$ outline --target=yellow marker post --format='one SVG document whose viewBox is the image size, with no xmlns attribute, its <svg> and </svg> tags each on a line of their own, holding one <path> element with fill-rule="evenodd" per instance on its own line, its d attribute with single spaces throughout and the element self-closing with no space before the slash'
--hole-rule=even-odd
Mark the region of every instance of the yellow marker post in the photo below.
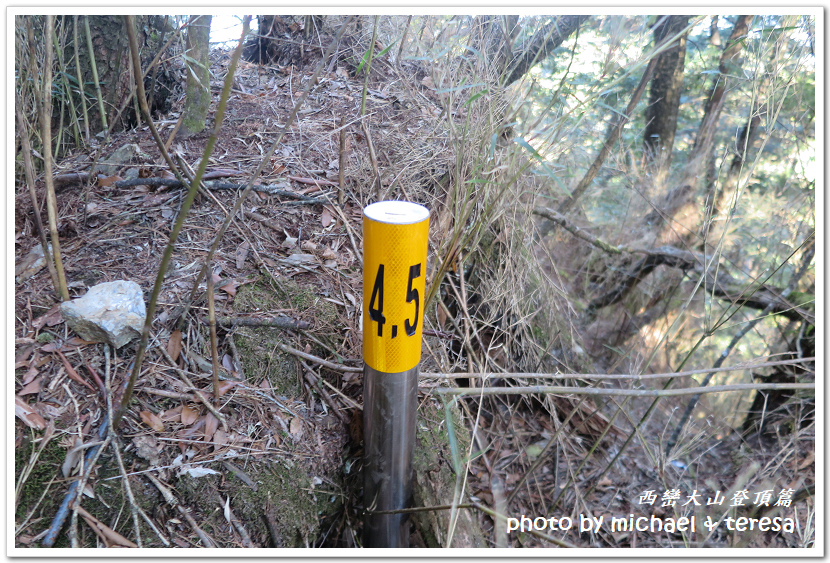
<svg viewBox="0 0 830 563">
<path fill-rule="evenodd" d="M 408 547 L 409 514 L 374 514 L 378 511 L 407 509 L 412 492 L 412 454 L 415 437 L 418 371 L 422 344 L 422 326 L 424 307 L 429 211 L 421 205 L 399 201 L 384 201 L 367 206 L 364 210 L 363 346 L 364 364 L 364 506 L 367 512 L 364 524 L 363 543 L 365 547 Z"/>
</svg>

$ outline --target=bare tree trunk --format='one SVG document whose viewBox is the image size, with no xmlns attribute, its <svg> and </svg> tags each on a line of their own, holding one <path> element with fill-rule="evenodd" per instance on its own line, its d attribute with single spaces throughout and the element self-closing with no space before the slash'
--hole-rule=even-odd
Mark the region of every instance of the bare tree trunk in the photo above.
<svg viewBox="0 0 830 563">
<path fill-rule="evenodd" d="M 740 69 L 737 59 L 740 54 L 748 28 L 753 16 L 743 15 L 738 17 L 726 46 L 720 58 L 719 72 L 709 93 L 694 145 L 682 177 L 675 188 L 663 197 L 654 210 L 644 217 L 643 223 L 650 231 L 654 225 L 663 225 L 651 232 L 655 239 L 663 243 L 675 243 L 678 236 L 682 238 L 698 232 L 702 219 L 700 212 L 692 203 L 701 186 L 701 178 L 705 176 L 706 167 L 711 154 L 718 123 L 724 102 L 728 75 L 737 73 Z"/>
<path fill-rule="evenodd" d="M 646 128 L 644 134 L 644 148 L 647 161 L 655 162 L 659 171 L 665 171 L 670 165 L 673 145 L 677 124 L 677 117 L 683 80 L 687 33 L 681 32 L 688 26 L 689 16 L 674 16 L 661 17 L 653 29 L 655 47 L 670 38 L 682 33 L 665 51 L 658 55 L 653 78 L 650 84 L 649 106 L 646 111 Z"/>
<path fill-rule="evenodd" d="M 78 105 L 88 109 L 84 126 L 88 126 L 93 134 L 100 131 L 102 122 L 100 109 L 95 97 L 94 88 L 88 86 L 93 83 L 92 62 L 94 58 L 104 103 L 104 111 L 110 130 L 118 130 L 131 127 L 137 122 L 133 111 L 122 112 L 116 123 L 112 123 L 121 107 L 131 94 L 129 51 L 122 16 L 95 16 L 91 15 L 82 17 L 88 19 L 92 48 L 92 57 L 85 41 L 83 20 L 79 19 L 79 38 L 75 47 L 78 51 L 77 62 L 81 70 L 76 70 L 74 64 L 71 71 L 81 75 L 77 78 L 81 85 L 85 85 L 86 104 L 82 101 Z M 167 16 L 146 16 L 136 16 L 138 38 L 145 50 L 148 62 L 162 46 L 155 31 L 166 29 L 169 24 Z M 69 16 L 61 16 L 68 23 Z"/>
<path fill-rule="evenodd" d="M 744 39 L 748 31 L 748 27 L 754 16 L 742 15 L 738 17 L 726 46 L 721 55 L 718 69 L 719 73 L 710 91 L 704 111 L 704 115 L 699 126 L 690 162 L 706 157 L 710 154 L 717 126 L 724 101 L 728 75 L 733 74 L 739 69 L 737 60 L 741 53 Z M 704 169 L 704 163 L 700 162 L 698 170 Z"/>
<path fill-rule="evenodd" d="M 186 81 L 186 96 L 183 120 L 177 138 L 187 138 L 204 130 L 211 98 L 210 89 L 209 58 L 209 44 L 210 28 L 212 16 L 206 15 L 195 16 L 191 21 L 187 32 L 186 43 L 186 56 L 185 61 L 188 69 Z"/>
</svg>

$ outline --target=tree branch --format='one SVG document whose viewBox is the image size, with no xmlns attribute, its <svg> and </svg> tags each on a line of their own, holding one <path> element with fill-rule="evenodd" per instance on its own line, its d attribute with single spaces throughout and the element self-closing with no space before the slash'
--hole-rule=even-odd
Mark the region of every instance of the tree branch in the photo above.
<svg viewBox="0 0 830 563">
<path fill-rule="evenodd" d="M 559 16 L 532 37 L 528 44 L 523 45 L 518 56 L 508 64 L 507 77 L 504 82 L 505 87 L 519 79 L 537 63 L 545 59 L 575 31 L 579 25 L 591 16 L 584 15 L 582 16 Z"/>
</svg>

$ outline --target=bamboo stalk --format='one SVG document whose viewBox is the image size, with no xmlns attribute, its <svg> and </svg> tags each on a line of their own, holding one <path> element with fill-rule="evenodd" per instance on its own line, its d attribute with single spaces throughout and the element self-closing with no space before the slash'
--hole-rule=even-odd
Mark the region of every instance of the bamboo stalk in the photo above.
<svg viewBox="0 0 830 563">
<path fill-rule="evenodd" d="M 346 153 L 345 146 L 346 142 L 345 131 L 345 126 L 346 120 L 345 115 L 341 115 L 339 126 L 339 172 L 338 202 L 341 207 L 344 205 L 345 191 L 345 170 Z"/>
<path fill-rule="evenodd" d="M 403 33 L 396 58 L 396 63 L 400 66 L 400 62 L 406 40 L 410 27 L 411 22 L 413 15 L 409 15 L 405 27 L 404 33 Z"/>
<path fill-rule="evenodd" d="M 612 380 L 626 380 L 630 379 L 639 381 L 672 378 L 686 376 L 736 371 L 754 370 L 769 367 L 785 365 L 794 365 L 816 361 L 814 357 L 760 363 L 712 368 L 669 373 L 647 374 L 576 374 L 518 373 L 453 373 L 449 374 L 439 373 L 422 373 L 421 378 L 457 379 L 464 378 L 480 378 L 486 381 L 491 379 L 577 379 Z"/>
<path fill-rule="evenodd" d="M 92 44 L 91 33 L 89 25 L 89 16 L 85 16 L 84 22 L 87 46 L 90 58 L 90 62 L 99 108 L 102 125 L 104 131 L 108 131 L 105 109 L 97 70 L 97 66 Z"/>
<path fill-rule="evenodd" d="M 78 29 L 78 17 L 76 14 L 73 18 L 73 31 L 74 57 L 82 110 L 84 122 L 84 130 L 86 142 L 89 142 L 90 135 L 89 126 L 89 121 L 87 109 L 87 102 L 85 92 L 84 81 L 80 67 L 79 54 L 79 50 L 78 46 L 79 42 Z"/>
<path fill-rule="evenodd" d="M 27 45 L 29 53 L 29 65 L 28 72 L 32 80 L 33 89 L 37 114 L 40 115 L 42 106 L 42 88 L 38 83 L 40 74 L 37 70 L 34 32 L 31 17 L 25 17 L 27 37 Z"/>
<path fill-rule="evenodd" d="M 57 225 L 57 203 L 52 176 L 51 118 L 52 105 L 51 100 L 52 76 L 52 42 L 45 40 L 46 56 L 43 72 L 43 102 L 40 111 L 40 117 L 43 145 L 44 167 L 47 198 L 47 207 L 49 226 L 56 271 L 58 279 L 58 290 L 62 301 L 69 301 L 69 295 L 61 257 Z M 54 21 L 52 15 L 47 15 L 45 35 L 49 38 L 52 34 Z"/>
<path fill-rule="evenodd" d="M 376 40 L 378 21 L 378 16 L 375 15 L 372 39 L 370 44 L 368 58 L 365 65 L 364 72 L 365 72 L 360 111 L 360 115 L 361 117 L 365 115 L 365 104 L 372 59 L 373 56 L 374 46 Z"/>
<path fill-rule="evenodd" d="M 21 141 L 24 163 L 24 172 L 32 204 L 36 227 L 37 232 L 53 284 L 57 291 L 60 286 L 59 278 L 52 257 L 52 253 L 49 248 L 46 236 L 46 231 L 43 224 L 39 205 L 35 188 L 35 181 L 34 166 L 32 161 L 31 152 L 32 151 L 29 139 L 29 134 L 22 111 L 22 103 L 19 99 L 15 105 L 18 134 Z"/>
<path fill-rule="evenodd" d="M 58 55 L 59 66 L 65 78 L 62 82 L 63 88 L 69 101 L 69 105 L 71 114 L 71 121 L 73 134 L 76 146 L 83 146 L 80 139 L 80 130 L 78 126 L 76 109 L 73 100 L 70 86 L 68 82 L 68 76 L 67 68 L 64 61 L 63 54 L 65 47 L 65 35 L 63 45 L 59 45 L 57 29 L 53 36 L 54 47 Z M 55 152 L 59 146 L 58 144 Z"/>
</svg>

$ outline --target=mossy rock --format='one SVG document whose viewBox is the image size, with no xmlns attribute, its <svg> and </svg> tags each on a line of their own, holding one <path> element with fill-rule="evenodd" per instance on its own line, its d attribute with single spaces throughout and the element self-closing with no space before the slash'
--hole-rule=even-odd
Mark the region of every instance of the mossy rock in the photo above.
<svg viewBox="0 0 830 563">
<path fill-rule="evenodd" d="M 337 311 L 334 305 L 322 299 L 315 286 L 300 284 L 292 280 L 280 280 L 279 286 L 264 278 L 255 283 L 243 286 L 235 297 L 234 306 L 235 313 L 251 313 L 280 311 L 283 316 L 289 309 L 291 317 L 309 321 L 316 328 L 333 325 L 337 318 Z M 280 329 L 264 327 L 239 327 L 234 334 L 234 342 L 238 349 L 247 380 L 257 384 L 267 378 L 277 395 L 298 396 L 303 390 L 296 371 L 296 358 L 282 351 L 276 346 L 276 342 L 286 343 L 287 332 Z M 311 353 L 322 353 L 318 349 Z"/>
<path fill-rule="evenodd" d="M 464 475 L 456 474 L 444 408 L 434 401 L 426 401 L 419 410 L 413 461 L 415 480 L 413 493 L 415 506 L 421 507 L 453 504 L 455 491 Z M 478 523 L 476 513 L 466 509 L 459 511 L 451 546 L 447 545 L 447 535 L 452 511 L 442 510 L 414 513 L 413 518 L 415 525 L 427 547 L 488 547 Z M 456 461 L 464 469 L 470 443 L 469 432 L 464 425 L 457 407 L 450 408 L 456 443 Z"/>
<path fill-rule="evenodd" d="M 209 516 L 200 524 L 211 537 L 225 537 L 228 525 L 221 509 L 228 500 L 234 516 L 241 520 L 253 542 L 260 547 L 312 547 L 320 534 L 321 522 L 342 508 L 342 495 L 332 491 L 330 483 L 339 483 L 339 477 L 332 475 L 312 476 L 312 470 L 301 463 L 285 459 L 270 461 L 250 461 L 239 468 L 249 480 L 247 483 L 234 472 L 219 462 L 211 464 L 211 468 L 224 474 L 193 478 L 186 474 L 180 476 L 176 489 L 182 495 L 184 504 L 198 508 L 199 512 Z M 268 519 L 274 528 L 269 530 Z"/>
<path fill-rule="evenodd" d="M 29 521 L 41 519 L 36 529 L 45 529 L 55 515 L 67 492 L 67 484 L 62 478 L 61 468 L 68 450 L 59 444 L 58 440 L 52 439 L 43 450 L 22 488 L 17 501 L 15 517 L 18 525 L 34 510 Z M 113 514 L 129 514 L 130 502 L 124 490 L 117 465 L 108 449 L 98 460 L 98 473 L 87 483 L 92 487 L 94 498 L 82 496 L 81 501 L 82 507 L 99 520 L 113 526 L 116 531 L 131 540 L 136 541 L 132 518 L 120 518 L 117 524 L 112 524 Z M 131 483 L 132 491 L 137 504 L 148 514 L 152 514 L 155 506 L 163 501 L 156 488 L 144 479 L 132 478 Z M 34 444 L 27 443 L 15 450 L 15 475 L 19 476 L 33 453 Z M 97 537 L 88 526 L 82 525 L 78 527 L 78 543 L 83 547 L 96 547 L 98 543 Z M 145 547 L 162 547 L 154 533 L 144 521 L 140 519 L 139 524 Z M 55 544 L 57 548 L 70 547 L 65 525 Z M 44 491 L 53 477 L 57 479 L 44 496 Z M 126 454 L 128 464 L 131 456 Z M 40 547 L 38 542 L 31 547 Z"/>
<path fill-rule="evenodd" d="M 60 446 L 57 440 L 52 439 L 46 446 L 31 470 L 27 479 L 23 485 L 17 498 L 15 517 L 21 523 L 38 501 L 51 479 L 57 476 L 63 477 L 60 473 L 66 454 L 66 449 Z M 61 501 L 60 492 L 63 487 L 53 482 L 49 493 L 44 498 L 33 517 L 52 517 Z M 14 450 L 15 460 L 15 480 L 19 478 L 34 452 L 40 445 L 25 438 L 23 444 Z"/>
</svg>

